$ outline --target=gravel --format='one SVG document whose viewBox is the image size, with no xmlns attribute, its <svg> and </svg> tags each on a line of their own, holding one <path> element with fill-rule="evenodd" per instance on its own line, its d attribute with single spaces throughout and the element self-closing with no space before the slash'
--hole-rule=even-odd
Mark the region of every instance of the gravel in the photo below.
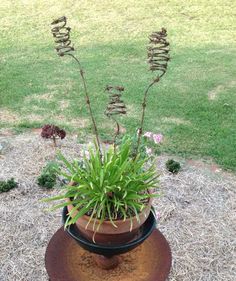
<svg viewBox="0 0 236 281">
<path fill-rule="evenodd" d="M 160 175 L 160 190 L 163 196 L 155 201 L 155 208 L 159 215 L 158 227 L 170 243 L 173 257 L 173 264 L 169 281 L 235 281 L 236 263 L 235 251 L 236 241 L 236 199 L 235 193 L 236 183 L 236 175 L 221 171 L 217 173 L 209 169 L 207 165 L 193 166 L 181 158 L 183 169 L 176 175 L 172 175 L 165 170 L 165 166 L 168 156 L 162 156 L 157 159 Z M 56 194 L 58 190 L 49 191 L 39 188 L 36 182 L 37 177 L 47 162 L 55 158 L 56 150 L 52 146 L 51 142 L 42 140 L 38 135 L 33 133 L 14 136 L 1 137 L 0 141 L 8 141 L 11 148 L 5 154 L 0 157 L 0 180 L 14 177 L 19 184 L 17 188 L 7 193 L 0 193 L 0 281 L 49 281 L 44 266 L 44 256 L 47 245 L 51 237 L 61 225 L 61 215 L 59 210 L 53 213 L 45 211 L 49 204 L 40 202 L 40 199 Z M 86 148 L 86 144 L 78 144 L 76 136 L 68 136 L 61 144 L 61 151 L 72 158 L 81 156 Z"/>
</svg>

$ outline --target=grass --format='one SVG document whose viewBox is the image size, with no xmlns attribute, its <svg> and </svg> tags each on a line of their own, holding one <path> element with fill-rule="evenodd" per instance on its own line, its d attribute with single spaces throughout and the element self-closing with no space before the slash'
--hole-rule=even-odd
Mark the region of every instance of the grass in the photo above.
<svg viewBox="0 0 236 281">
<path fill-rule="evenodd" d="M 66 15 L 72 28 L 72 39 L 85 70 L 94 110 L 102 135 L 107 136 L 113 127 L 103 114 L 107 99 L 104 89 L 107 84 L 121 85 L 125 87 L 124 99 L 129 108 L 129 115 L 121 121 L 127 129 L 133 132 L 138 125 L 142 93 L 152 76 L 145 65 L 147 36 L 151 31 L 159 29 L 163 26 L 167 28 L 171 45 L 172 60 L 167 73 L 159 85 L 151 90 L 145 129 L 163 133 L 166 139 L 159 152 L 177 153 L 187 157 L 201 157 L 212 158 L 226 169 L 236 170 L 236 98 L 235 94 L 236 82 L 236 64 L 235 21 L 236 5 L 234 0 L 227 1 L 227 5 L 218 0 L 200 1 L 179 1 L 175 0 L 157 1 L 152 0 L 140 1 L 107 1 L 103 0 L 81 1 L 64 0 L 60 1 L 20 1 L 8 0 L 0 4 L 0 8 L 3 15 L 0 19 L 1 38 L 0 47 L 0 62 L 1 66 L 0 79 L 0 128 L 12 127 L 18 132 L 26 128 L 37 127 L 45 123 L 53 122 L 79 134 L 92 133 L 84 101 L 83 93 L 76 66 L 72 60 L 59 58 L 55 53 L 49 23 L 58 16 Z"/>
</svg>

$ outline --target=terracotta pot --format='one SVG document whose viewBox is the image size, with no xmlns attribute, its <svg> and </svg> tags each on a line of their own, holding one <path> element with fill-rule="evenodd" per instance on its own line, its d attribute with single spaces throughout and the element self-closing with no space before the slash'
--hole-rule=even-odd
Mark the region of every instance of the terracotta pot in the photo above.
<svg viewBox="0 0 236 281">
<path fill-rule="evenodd" d="M 131 219 L 126 219 L 125 221 L 121 220 L 113 220 L 117 227 L 114 227 L 108 219 L 102 223 L 97 231 L 95 231 L 99 225 L 99 221 L 94 222 L 93 218 L 88 225 L 90 218 L 91 217 L 84 215 L 77 220 L 76 225 L 79 230 L 82 234 L 85 237 L 89 240 L 98 244 L 106 245 L 113 244 L 111 245 L 119 244 L 123 244 L 131 241 L 135 239 L 139 234 L 140 227 L 141 227 L 148 217 L 151 209 L 151 204 L 152 200 L 149 200 L 147 205 L 139 215 L 140 221 L 139 223 L 135 217 L 132 218 L 133 225 L 131 232 L 130 229 L 131 223 Z M 66 206 L 69 212 L 73 207 L 73 205 Z M 76 216 L 77 212 L 73 213 L 73 217 Z"/>
</svg>

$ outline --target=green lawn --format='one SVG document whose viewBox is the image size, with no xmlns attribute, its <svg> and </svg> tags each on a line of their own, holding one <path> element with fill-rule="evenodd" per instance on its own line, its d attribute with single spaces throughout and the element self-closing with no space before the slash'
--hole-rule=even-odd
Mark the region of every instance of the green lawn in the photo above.
<svg viewBox="0 0 236 281">
<path fill-rule="evenodd" d="M 149 100 L 145 130 L 160 132 L 166 137 L 160 151 L 203 158 L 212 158 L 226 169 L 236 170 L 236 19 L 236 1 L 230 0 L 225 2 L 213 0 L 177 0 L 162 1 L 150 0 L 119 0 L 113 1 L 97 0 L 83 1 L 63 0 L 59 1 L 31 0 L 7 0 L 0 3 L 1 14 L 0 21 L 0 128 L 13 128 L 20 131 L 25 128 L 38 127 L 45 123 L 52 122 L 83 135 L 92 131 L 84 102 L 84 98 L 76 64 L 67 58 L 61 59 L 55 54 L 53 41 L 50 31 L 50 21 L 59 16 L 66 15 L 72 28 L 72 39 L 85 70 L 94 110 L 103 136 L 111 132 L 111 125 L 103 114 L 106 104 L 104 89 L 107 84 L 121 85 L 125 87 L 124 99 L 129 108 L 129 115 L 121 121 L 125 127 L 133 132 L 138 124 L 143 91 L 152 77 L 145 62 L 147 35 L 163 27 L 167 27 L 171 49 L 171 62 L 167 73 L 159 85 L 153 88 Z"/>
</svg>

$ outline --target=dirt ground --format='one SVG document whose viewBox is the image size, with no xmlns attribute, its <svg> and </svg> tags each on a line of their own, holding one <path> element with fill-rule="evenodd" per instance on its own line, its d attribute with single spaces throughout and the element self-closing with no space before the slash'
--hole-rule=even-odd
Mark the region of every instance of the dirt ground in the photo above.
<svg viewBox="0 0 236 281">
<path fill-rule="evenodd" d="M 173 263 L 169 281 L 235 281 L 236 263 L 235 251 L 236 241 L 236 217 L 235 213 L 236 207 L 236 176 L 221 170 L 215 165 L 208 165 L 200 161 L 179 159 L 182 164 L 182 170 L 176 175 L 172 175 L 165 170 L 165 163 L 169 156 L 162 156 L 157 158 L 157 166 L 160 173 L 160 190 L 163 196 L 155 201 L 155 208 L 159 215 L 158 228 L 163 233 L 170 244 L 173 257 Z M 58 190 L 49 191 L 39 188 L 36 183 L 36 179 L 46 162 L 54 158 L 55 150 L 50 143 L 43 140 L 35 133 L 12 136 L 0 136 L 0 140 L 7 140 L 8 145 L 0 159 L 0 179 L 15 178 L 19 184 L 17 188 L 7 193 L 0 193 L 0 281 L 47 281 L 48 277 L 44 265 L 44 256 L 47 244 L 54 233 L 61 225 L 61 215 L 59 210 L 54 213 L 46 212 L 47 204 L 40 202 L 40 199 L 57 193 Z M 72 157 L 80 157 L 87 145 L 77 143 L 75 136 L 69 136 L 63 141 L 61 151 Z"/>
</svg>

